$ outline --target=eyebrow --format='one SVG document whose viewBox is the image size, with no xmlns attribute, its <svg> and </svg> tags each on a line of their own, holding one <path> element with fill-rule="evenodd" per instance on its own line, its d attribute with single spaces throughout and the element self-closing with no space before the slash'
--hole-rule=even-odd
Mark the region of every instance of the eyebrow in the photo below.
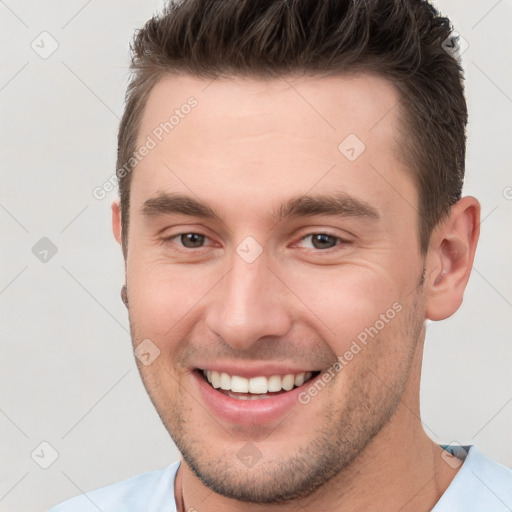
<svg viewBox="0 0 512 512">
<path fill-rule="evenodd" d="M 272 210 L 270 217 L 275 223 L 287 218 L 293 218 L 320 215 L 363 218 L 376 220 L 380 218 L 379 211 L 367 203 L 344 193 L 324 195 L 305 195 L 292 198 L 279 205 Z M 222 222 L 221 215 L 210 206 L 205 203 L 186 195 L 161 193 L 157 196 L 146 200 L 141 207 L 141 214 L 147 218 L 153 218 L 165 215 L 182 214 L 207 219 L 215 219 Z"/>
<path fill-rule="evenodd" d="M 221 220 L 220 215 L 213 209 L 206 204 L 189 196 L 178 194 L 173 194 L 161 193 L 157 196 L 149 199 L 144 202 L 141 208 L 141 212 L 144 217 L 151 218 L 173 214 L 181 214 L 193 216 L 201 218 L 205 218 Z"/>
</svg>

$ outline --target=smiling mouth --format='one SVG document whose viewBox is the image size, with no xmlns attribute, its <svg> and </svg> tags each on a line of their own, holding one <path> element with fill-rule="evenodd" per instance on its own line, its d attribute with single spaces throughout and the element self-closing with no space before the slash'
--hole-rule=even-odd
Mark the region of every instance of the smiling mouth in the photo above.
<svg viewBox="0 0 512 512">
<path fill-rule="evenodd" d="M 267 376 L 259 376 L 248 378 L 210 370 L 196 369 L 208 384 L 219 392 L 229 397 L 241 400 L 258 400 L 267 398 L 286 393 L 294 389 L 303 385 L 320 374 L 320 371 L 305 372 L 293 374 Z"/>
</svg>

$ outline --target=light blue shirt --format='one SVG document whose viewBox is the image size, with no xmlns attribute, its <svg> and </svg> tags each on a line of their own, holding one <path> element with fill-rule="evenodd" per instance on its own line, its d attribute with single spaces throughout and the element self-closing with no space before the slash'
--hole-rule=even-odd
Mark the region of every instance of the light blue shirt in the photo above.
<svg viewBox="0 0 512 512">
<path fill-rule="evenodd" d="M 473 446 L 466 446 L 452 452 L 456 457 L 465 458 L 460 469 L 448 488 L 431 512 L 512 512 L 512 470 L 490 459 L 482 454 Z M 176 462 L 165 469 L 146 472 L 128 479 L 81 495 L 66 501 L 53 508 L 49 512 L 121 512 L 177 512 L 174 493 L 174 481 L 180 462 Z"/>
</svg>

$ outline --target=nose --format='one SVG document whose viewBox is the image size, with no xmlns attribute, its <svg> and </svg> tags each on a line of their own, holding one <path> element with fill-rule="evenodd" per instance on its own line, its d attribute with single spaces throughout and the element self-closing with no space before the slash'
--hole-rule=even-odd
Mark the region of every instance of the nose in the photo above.
<svg viewBox="0 0 512 512">
<path fill-rule="evenodd" d="M 238 350 L 247 350 L 254 346 L 263 338 L 271 336 L 284 336 L 289 330 L 292 324 L 289 309 L 290 304 L 286 288 L 283 284 L 267 266 L 267 260 L 262 255 L 255 261 L 248 263 L 235 253 L 231 269 L 218 284 L 215 288 L 215 293 L 210 296 L 211 303 L 207 309 L 206 320 L 206 326 L 232 347 Z"/>
</svg>

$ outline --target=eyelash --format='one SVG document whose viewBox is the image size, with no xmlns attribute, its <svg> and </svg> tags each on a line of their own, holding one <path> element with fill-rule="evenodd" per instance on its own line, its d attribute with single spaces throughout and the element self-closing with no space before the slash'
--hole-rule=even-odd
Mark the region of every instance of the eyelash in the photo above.
<svg viewBox="0 0 512 512">
<path fill-rule="evenodd" d="M 311 249 L 309 248 L 305 250 L 309 252 L 313 251 L 317 253 L 320 252 L 329 252 L 332 250 L 336 250 L 338 246 L 351 243 L 351 241 L 342 238 L 327 231 L 320 231 L 316 232 L 312 232 L 301 237 L 298 241 L 302 241 L 306 239 L 315 235 L 325 235 L 332 238 L 336 240 L 337 243 L 332 247 L 324 249 Z M 193 234 L 202 236 L 209 240 L 210 238 L 204 233 L 197 231 L 193 231 L 191 232 L 182 232 L 163 239 L 162 241 L 165 243 L 172 243 L 172 241 L 182 236 L 182 235 Z M 180 250 L 184 250 L 186 252 L 191 252 L 191 251 L 208 248 L 210 246 L 203 246 L 195 248 L 188 248 L 180 244 Z"/>
</svg>

